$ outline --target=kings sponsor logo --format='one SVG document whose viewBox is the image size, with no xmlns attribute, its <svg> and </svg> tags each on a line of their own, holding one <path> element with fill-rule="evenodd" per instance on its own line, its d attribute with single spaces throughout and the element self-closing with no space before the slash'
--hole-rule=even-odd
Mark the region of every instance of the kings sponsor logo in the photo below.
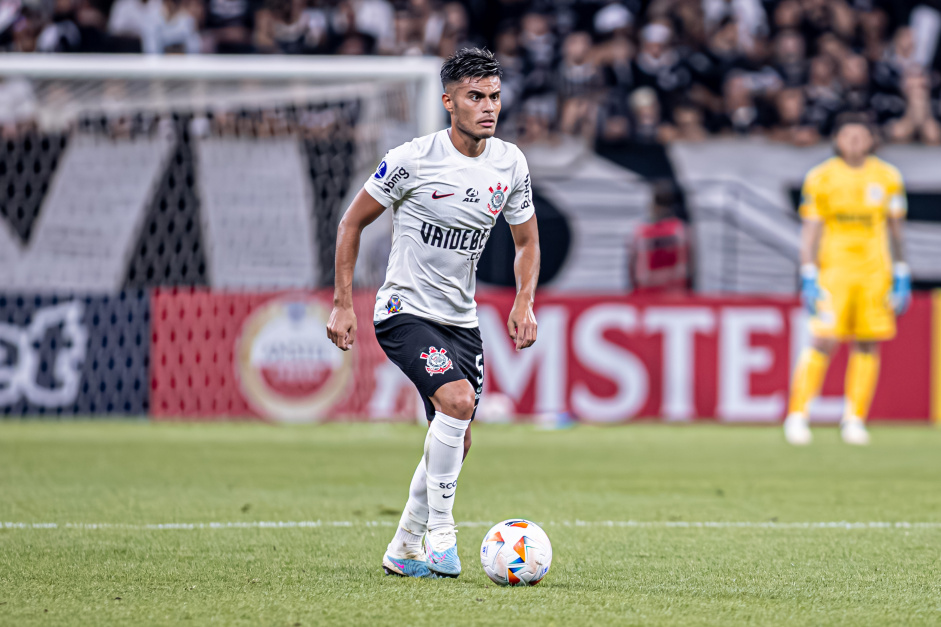
<svg viewBox="0 0 941 627">
<path fill-rule="evenodd" d="M 275 421 L 291 423 L 314 422 L 345 393 L 352 369 L 351 353 L 337 351 L 324 332 L 329 312 L 313 297 L 278 299 L 265 304 L 250 315 L 242 326 L 235 350 L 235 367 L 243 397 L 262 416 Z"/>
</svg>

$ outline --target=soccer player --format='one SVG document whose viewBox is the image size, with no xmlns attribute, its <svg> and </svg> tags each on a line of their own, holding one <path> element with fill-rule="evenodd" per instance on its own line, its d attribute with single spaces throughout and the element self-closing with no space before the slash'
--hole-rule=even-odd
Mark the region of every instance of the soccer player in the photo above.
<svg viewBox="0 0 941 627">
<path fill-rule="evenodd" d="M 398 146 L 389 152 L 352 203 L 339 225 L 336 254 L 335 303 L 327 327 L 328 336 L 340 349 L 347 350 L 355 343 L 357 323 L 352 304 L 352 280 L 362 230 L 391 205 L 394 217 L 393 242 L 385 280 L 377 295 L 373 318 L 377 340 L 389 358 L 410 378 L 422 396 L 429 425 L 423 456 L 412 478 L 406 507 L 382 563 L 387 574 L 416 577 L 457 577 L 462 571 L 456 548 L 456 531 L 452 510 L 462 463 L 470 446 L 470 426 L 483 388 L 484 356 L 474 299 L 477 263 L 500 213 L 509 223 L 515 245 L 516 298 L 506 326 L 517 351 L 535 343 L 538 329 L 532 308 L 541 258 L 527 162 L 517 146 L 493 138 L 501 107 L 500 97 L 502 69 L 490 51 L 465 48 L 448 59 L 441 69 L 442 101 L 451 118 L 451 127 Z"/>
<path fill-rule="evenodd" d="M 793 376 L 789 412 L 783 427 L 788 443 L 806 446 L 812 439 L 807 420 L 807 405 L 819 393 L 832 354 L 843 340 L 852 342 L 845 382 L 845 407 L 841 425 L 841 437 L 847 444 L 864 445 L 870 443 L 865 421 L 877 382 L 879 363 L 879 343 L 893 338 L 896 331 L 895 316 L 904 313 L 911 299 L 910 271 L 903 258 L 902 223 L 908 206 L 899 170 L 872 155 L 876 137 L 866 122 L 856 116 L 840 119 L 835 137 L 836 155 L 810 171 L 805 180 L 800 208 L 803 223 L 801 235 L 801 299 L 811 315 L 812 344 L 801 353 Z"/>
</svg>

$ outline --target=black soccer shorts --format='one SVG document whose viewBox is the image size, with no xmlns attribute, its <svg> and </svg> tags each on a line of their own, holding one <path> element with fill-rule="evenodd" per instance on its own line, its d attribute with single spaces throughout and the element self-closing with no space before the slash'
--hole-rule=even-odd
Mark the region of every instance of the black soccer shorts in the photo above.
<svg viewBox="0 0 941 627">
<path fill-rule="evenodd" d="M 444 325 L 409 314 L 397 314 L 375 324 L 376 338 L 389 359 L 400 368 L 418 389 L 423 399 L 428 421 L 434 418 L 435 410 L 430 398 L 443 384 L 467 378 L 475 392 L 475 413 L 482 391 L 484 371 L 483 347 L 479 328 L 466 328 Z"/>
</svg>

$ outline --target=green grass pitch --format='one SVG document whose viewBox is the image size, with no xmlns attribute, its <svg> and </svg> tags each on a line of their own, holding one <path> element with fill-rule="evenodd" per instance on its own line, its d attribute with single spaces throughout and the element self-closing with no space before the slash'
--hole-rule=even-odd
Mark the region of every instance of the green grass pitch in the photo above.
<svg viewBox="0 0 941 627">
<path fill-rule="evenodd" d="M 565 625 L 928 625 L 941 623 L 941 431 L 917 427 L 873 428 L 874 445 L 864 449 L 842 446 L 835 429 L 817 429 L 815 445 L 801 450 L 787 447 L 778 428 L 640 425 L 547 432 L 524 426 L 475 426 L 473 447 L 462 474 L 455 509 L 457 520 L 480 523 L 461 527 L 457 538 L 465 572 L 456 580 L 405 580 L 381 575 L 380 559 L 398 518 L 424 437 L 421 427 L 364 424 L 285 427 L 246 424 L 158 425 L 141 422 L 6 422 L 0 424 L 0 620 L 2 625 Z M 543 524 L 554 545 L 554 565 L 545 580 L 534 588 L 499 588 L 488 581 L 477 557 L 486 522 L 522 516 Z M 261 521 L 321 521 L 321 527 L 147 529 L 157 523 L 250 523 Z M 931 523 L 913 527 L 798 527 L 787 523 L 834 521 Z M 775 526 L 678 526 L 703 521 L 760 523 L 776 520 Z M 653 523 L 646 526 L 605 526 L 604 521 Z M 57 523 L 55 528 L 35 528 L 35 523 Z"/>
</svg>

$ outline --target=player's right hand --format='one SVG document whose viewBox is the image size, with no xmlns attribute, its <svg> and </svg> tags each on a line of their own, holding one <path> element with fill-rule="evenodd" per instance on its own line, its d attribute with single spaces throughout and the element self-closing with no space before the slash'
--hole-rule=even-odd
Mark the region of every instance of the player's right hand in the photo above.
<svg viewBox="0 0 941 627">
<path fill-rule="evenodd" d="M 354 343 L 356 335 L 357 323 L 355 314 L 352 307 L 345 307 L 335 306 L 332 311 L 327 324 L 327 336 L 336 346 L 345 351 L 350 349 Z"/>
<path fill-rule="evenodd" d="M 801 267 L 801 299 L 804 307 L 811 315 L 815 315 L 817 310 L 817 303 L 821 295 L 818 280 L 818 271 L 815 265 L 810 264 L 806 264 Z"/>
</svg>

